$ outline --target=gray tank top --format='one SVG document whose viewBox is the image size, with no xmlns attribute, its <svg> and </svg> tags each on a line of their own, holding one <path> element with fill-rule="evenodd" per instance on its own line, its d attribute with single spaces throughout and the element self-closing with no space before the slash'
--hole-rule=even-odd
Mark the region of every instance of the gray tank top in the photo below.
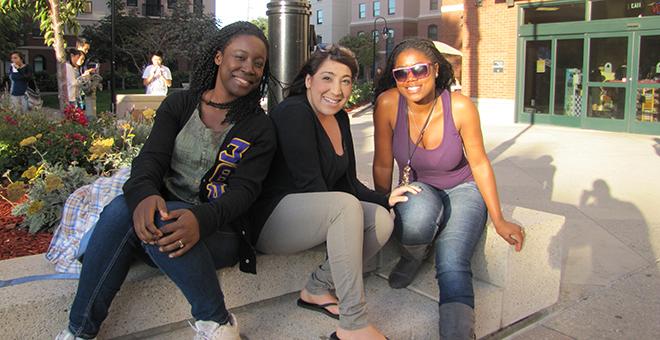
<svg viewBox="0 0 660 340">
<path fill-rule="evenodd" d="M 181 200 L 188 203 L 195 204 L 201 203 L 199 196 L 199 190 L 201 180 L 206 173 L 214 164 L 220 148 L 227 134 L 233 126 L 233 124 L 228 127 L 224 132 L 218 133 L 214 132 L 206 127 L 201 119 L 198 109 L 196 109 L 176 137 L 170 165 L 170 171 L 165 178 L 165 185 L 169 192 Z"/>
</svg>

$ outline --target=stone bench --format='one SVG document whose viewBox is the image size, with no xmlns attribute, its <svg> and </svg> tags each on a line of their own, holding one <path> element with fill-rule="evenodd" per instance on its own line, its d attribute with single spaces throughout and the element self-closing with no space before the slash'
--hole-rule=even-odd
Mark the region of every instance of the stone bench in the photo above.
<svg viewBox="0 0 660 340">
<path fill-rule="evenodd" d="M 475 293 L 476 335 L 480 338 L 497 331 L 556 303 L 559 297 L 561 273 L 561 235 L 560 231 L 564 224 L 564 217 L 519 207 L 503 206 L 504 217 L 525 227 L 526 241 L 523 249 L 519 254 L 497 234 L 490 220 L 485 233 L 480 241 L 472 260 Z M 435 274 L 434 259 L 430 258 L 423 266 L 415 281 L 407 288 L 437 301 L 439 292 Z M 390 242 L 383 252 L 385 266 L 379 272 L 385 278 L 398 260 L 398 249 Z"/>
<path fill-rule="evenodd" d="M 99 338 L 104 339 L 117 337 L 169 324 L 190 318 L 190 308 L 184 297 L 172 282 L 157 270 L 139 262 L 132 268 L 123 286 L 113 302 L 108 318 L 104 323 Z M 68 311 L 75 294 L 78 282 L 74 280 L 52 280 L 32 282 L 20 285 L 0 288 L 0 333 L 12 339 L 54 339 L 55 335 L 68 324 Z M 292 256 L 262 255 L 258 261 L 258 276 L 240 272 L 237 266 L 217 271 L 222 284 L 228 308 L 234 308 L 301 290 L 308 274 L 326 258 L 324 248 L 318 247 L 312 250 Z M 0 262 L 0 278 L 4 280 L 17 277 L 49 273 L 53 272 L 52 265 L 47 262 L 42 255 L 34 255 Z"/>
<path fill-rule="evenodd" d="M 526 226 L 527 242 L 522 253 L 516 253 L 489 227 L 473 259 L 478 337 L 487 335 L 555 303 L 558 298 L 560 274 L 560 242 L 557 238 L 563 222 L 563 217 L 526 209 L 505 207 L 505 216 Z M 182 321 L 190 318 L 188 303 L 171 281 L 154 269 L 141 263 L 132 268 L 126 281 L 112 305 L 109 316 L 103 326 L 99 339 L 112 338 Z M 11 339 L 51 339 L 67 324 L 68 310 L 75 294 L 77 280 L 54 280 L 33 282 L 0 289 L 0 334 Z M 228 307 L 233 308 L 269 299 L 300 290 L 309 274 L 325 257 L 324 247 L 318 247 L 309 251 L 289 256 L 261 255 L 258 261 L 258 276 L 242 273 L 235 267 L 218 271 Z M 52 266 L 40 255 L 0 261 L 0 279 L 4 280 L 29 275 L 52 273 Z M 433 265 L 428 262 L 409 289 L 436 300 L 438 292 Z M 396 247 L 390 242 L 380 256 L 382 267 L 381 275 L 388 272 L 397 259 Z M 428 327 L 438 327 L 436 322 Z"/>
</svg>

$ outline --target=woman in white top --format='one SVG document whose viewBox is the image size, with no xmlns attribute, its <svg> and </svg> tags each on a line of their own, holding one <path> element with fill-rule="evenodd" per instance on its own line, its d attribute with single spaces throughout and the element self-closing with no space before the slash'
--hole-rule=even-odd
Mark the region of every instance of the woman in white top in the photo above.
<svg viewBox="0 0 660 340">
<path fill-rule="evenodd" d="M 69 49 L 67 52 L 68 56 L 66 66 L 66 79 L 68 100 L 69 104 L 80 107 L 79 103 L 81 95 L 80 82 L 80 78 L 85 77 L 89 77 L 95 70 L 95 68 L 87 69 L 84 73 L 80 74 L 80 68 L 83 64 L 85 60 L 85 53 L 76 49 Z"/>
</svg>

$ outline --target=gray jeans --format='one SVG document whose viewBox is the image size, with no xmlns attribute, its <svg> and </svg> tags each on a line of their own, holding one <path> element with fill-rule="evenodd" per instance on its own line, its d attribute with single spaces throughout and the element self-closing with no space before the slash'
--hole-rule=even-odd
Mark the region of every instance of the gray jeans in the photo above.
<svg viewBox="0 0 660 340">
<path fill-rule="evenodd" d="M 310 294 L 319 295 L 334 291 L 339 301 L 340 327 L 349 330 L 360 329 L 368 325 L 362 272 L 363 262 L 374 256 L 388 240 L 393 230 L 393 221 L 388 211 L 382 207 L 373 203 L 361 202 L 354 196 L 343 192 L 316 192 L 310 193 L 292 194 L 285 196 L 272 213 L 266 222 L 256 246 L 259 251 L 268 254 L 290 254 L 309 249 L 326 242 L 328 259 L 312 273 L 305 287 Z"/>
</svg>

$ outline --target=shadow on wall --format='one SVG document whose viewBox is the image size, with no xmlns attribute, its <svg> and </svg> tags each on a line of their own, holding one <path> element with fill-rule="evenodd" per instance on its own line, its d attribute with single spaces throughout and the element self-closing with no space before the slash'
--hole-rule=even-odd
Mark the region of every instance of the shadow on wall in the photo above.
<svg viewBox="0 0 660 340">
<path fill-rule="evenodd" d="M 654 140 L 656 144 L 653 146 L 657 155 L 660 156 L 660 138 L 654 138 Z"/>
</svg>

